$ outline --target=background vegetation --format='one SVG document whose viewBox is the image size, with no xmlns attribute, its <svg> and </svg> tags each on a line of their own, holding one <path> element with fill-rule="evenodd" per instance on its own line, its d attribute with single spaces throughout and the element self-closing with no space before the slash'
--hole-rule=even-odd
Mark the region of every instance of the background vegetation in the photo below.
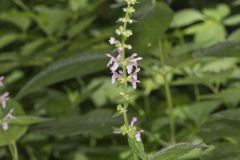
<svg viewBox="0 0 240 160">
<path fill-rule="evenodd" d="M 11 99 L 8 106 L 14 106 L 17 116 L 30 115 L 35 116 L 9 128 L 7 139 L 0 128 L 0 157 L 4 160 L 12 159 L 6 146 L 8 140 L 17 141 L 20 159 L 39 160 L 86 160 L 129 159 L 130 152 L 125 138 L 112 133 L 114 127 L 118 127 L 121 123 L 121 119 L 112 117 L 119 102 L 118 87 L 111 85 L 110 74 L 106 68 L 107 60 L 105 54 L 111 52 L 112 48 L 108 43 L 109 37 L 113 35 L 117 18 L 121 16 L 122 1 L 98 0 L 0 0 L 0 74 L 6 77 L 6 90 L 10 91 Z M 234 0 L 188 0 L 184 1 L 176 0 L 159 1 L 155 0 L 141 0 L 137 7 L 135 18 L 139 21 L 133 26 L 135 37 L 131 41 L 134 50 L 145 59 L 140 64 L 142 68 L 140 88 L 131 94 L 131 106 L 128 112 L 140 118 L 139 126 L 144 129 L 143 139 L 147 153 L 159 150 L 173 142 L 182 142 L 207 143 L 209 148 L 197 149 L 183 157 L 178 158 L 184 160 L 240 160 L 240 111 L 239 107 L 240 95 L 240 69 L 239 65 L 240 49 L 240 0 Z M 174 121 L 175 135 L 170 134 L 169 123 Z M 168 104 L 173 107 L 173 114 L 170 114 Z M 43 122 L 36 125 L 31 125 L 39 122 Z"/>
</svg>

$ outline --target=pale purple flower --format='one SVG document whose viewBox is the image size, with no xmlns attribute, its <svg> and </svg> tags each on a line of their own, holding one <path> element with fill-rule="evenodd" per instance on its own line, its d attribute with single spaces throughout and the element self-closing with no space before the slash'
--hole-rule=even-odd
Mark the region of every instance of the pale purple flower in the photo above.
<svg viewBox="0 0 240 160">
<path fill-rule="evenodd" d="M 137 117 L 133 117 L 131 122 L 130 125 L 131 126 L 133 127 L 134 125 L 137 121 Z"/>
<path fill-rule="evenodd" d="M 120 65 L 120 55 L 116 56 L 118 57 L 116 58 L 109 54 L 106 54 L 110 59 L 107 65 L 107 67 L 112 66 L 110 68 L 112 72 L 115 72 Z"/>
<path fill-rule="evenodd" d="M 145 131 L 141 130 L 139 131 L 137 131 L 135 135 L 136 140 L 139 142 L 141 141 L 141 133 Z"/>
<path fill-rule="evenodd" d="M 137 74 L 140 70 L 140 68 L 137 68 L 134 73 L 131 74 L 132 78 L 131 84 L 132 82 L 133 89 L 136 89 L 137 87 L 137 83 L 141 83 L 140 82 L 137 77 Z"/>
<path fill-rule="evenodd" d="M 128 61 L 127 70 L 128 74 L 131 74 L 133 69 L 133 67 L 138 68 L 137 62 L 143 59 L 142 57 L 137 57 L 137 53 L 132 54 L 128 59 Z"/>
<path fill-rule="evenodd" d="M 123 76 L 123 72 L 122 71 L 116 72 L 118 71 L 113 71 L 112 74 L 113 74 L 112 77 L 112 84 L 114 84 L 116 80 L 117 79 L 122 76 Z"/>
<path fill-rule="evenodd" d="M 1 76 L 0 79 L 0 85 L 1 87 L 4 86 L 3 81 L 5 79 L 4 76 Z"/>
<path fill-rule="evenodd" d="M 112 45 L 117 43 L 117 40 L 113 37 L 111 37 L 109 41 L 110 45 L 111 43 Z"/>
<path fill-rule="evenodd" d="M 0 98 L 0 102 L 1 102 L 3 108 L 6 108 L 6 104 L 8 99 L 9 92 L 5 92 Z"/>
<path fill-rule="evenodd" d="M 8 122 L 7 121 L 3 121 L 2 124 L 2 126 L 3 130 L 7 130 L 8 128 Z"/>
<path fill-rule="evenodd" d="M 13 116 L 14 109 L 11 109 L 4 118 L 2 124 L 2 126 L 3 130 L 7 130 L 9 127 L 8 121 L 15 118 L 14 114 Z"/>
<path fill-rule="evenodd" d="M 10 120 L 15 118 L 13 115 L 14 109 L 12 108 L 5 117 L 5 119 L 6 119 Z"/>
<path fill-rule="evenodd" d="M 122 47 L 118 47 L 118 51 L 119 55 L 121 55 L 123 50 L 123 48 Z"/>
</svg>

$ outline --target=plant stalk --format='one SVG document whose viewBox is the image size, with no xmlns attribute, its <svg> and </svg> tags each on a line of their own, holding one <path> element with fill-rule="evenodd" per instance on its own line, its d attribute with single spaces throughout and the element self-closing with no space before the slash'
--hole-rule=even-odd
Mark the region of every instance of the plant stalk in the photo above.
<svg viewBox="0 0 240 160">
<path fill-rule="evenodd" d="M 170 128 L 171 136 L 171 143 L 175 144 L 176 143 L 175 128 L 175 117 L 173 111 L 173 107 L 172 96 L 171 92 L 170 85 L 167 79 L 167 75 L 165 73 L 164 78 L 164 85 L 166 96 L 167 101 L 167 105 L 169 113 Z"/>
<path fill-rule="evenodd" d="M 13 160 L 19 160 L 18 156 L 18 152 L 17 147 L 15 142 L 9 144 L 9 149 L 12 156 Z"/>
</svg>

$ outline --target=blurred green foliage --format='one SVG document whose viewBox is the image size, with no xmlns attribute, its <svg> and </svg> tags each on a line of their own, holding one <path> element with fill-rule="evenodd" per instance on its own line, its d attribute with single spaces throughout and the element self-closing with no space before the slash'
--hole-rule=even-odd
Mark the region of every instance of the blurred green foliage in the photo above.
<svg viewBox="0 0 240 160">
<path fill-rule="evenodd" d="M 105 54 L 111 52 L 112 48 L 108 44 L 108 38 L 113 35 L 117 18 L 121 16 L 122 1 L 94 0 L 0 0 L 0 74 L 6 77 L 6 88 L 11 94 L 10 107 L 16 106 L 16 113 L 20 118 L 10 124 L 16 128 L 9 129 L 8 139 L 0 128 L 0 146 L 5 146 L 8 140 L 13 141 L 18 140 L 20 159 L 39 160 L 84 160 L 131 159 L 126 139 L 112 133 L 114 127 L 118 127 L 121 122 L 119 118 L 112 118 L 117 104 L 122 101 L 118 97 L 118 87 L 111 85 L 110 74 L 106 69 L 107 58 Z M 234 0 L 225 1 L 209 0 L 196 1 L 192 0 L 183 1 L 171 0 L 141 0 L 137 7 L 137 12 L 135 16 L 137 20 L 133 27 L 135 36 L 131 41 L 134 50 L 145 59 L 140 64 L 142 69 L 140 89 L 132 92 L 129 111 L 131 115 L 137 115 L 141 121 L 139 125 L 145 130 L 143 137 L 146 152 L 152 155 L 152 159 L 162 160 L 165 155 L 167 159 L 196 160 L 240 160 L 239 148 L 240 144 L 240 69 L 239 65 L 240 49 L 240 0 Z M 195 150 L 182 157 L 180 155 L 198 147 L 189 143 L 184 143 L 173 147 L 179 149 L 177 153 L 172 154 L 172 148 L 168 148 L 163 152 L 152 153 L 170 144 L 169 124 L 164 85 L 166 81 L 171 85 L 171 92 L 173 99 L 177 142 L 193 142 L 194 144 L 205 142 L 210 147 Z M 0 151 L 0 157 L 5 160 L 11 159 L 7 147 L 2 147 Z M 37 125 L 31 124 L 42 123 Z"/>
</svg>

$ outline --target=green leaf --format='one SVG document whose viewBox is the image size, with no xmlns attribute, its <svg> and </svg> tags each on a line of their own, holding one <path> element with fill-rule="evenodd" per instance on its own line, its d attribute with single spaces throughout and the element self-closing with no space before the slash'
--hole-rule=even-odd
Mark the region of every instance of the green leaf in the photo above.
<svg viewBox="0 0 240 160">
<path fill-rule="evenodd" d="M 201 69 L 203 72 L 207 72 L 218 73 L 228 70 L 234 69 L 237 65 L 238 59 L 236 58 L 219 58 L 215 59 L 203 66 Z"/>
<path fill-rule="evenodd" d="M 202 46 L 208 46 L 224 41 L 226 37 L 226 31 L 223 25 L 214 21 L 211 21 L 209 20 L 202 23 L 191 26 L 184 30 L 185 34 L 194 34 L 194 41 L 198 43 L 202 44 Z"/>
<path fill-rule="evenodd" d="M 230 26 L 232 26 L 240 24 L 240 14 L 239 14 L 232 16 L 227 18 L 227 19 L 224 20 L 224 24 Z"/>
<path fill-rule="evenodd" d="M 71 26 L 71 27 L 68 31 L 68 35 L 69 37 L 73 37 L 85 30 L 95 19 L 97 17 L 93 16 L 95 17 L 87 17 L 87 19 L 79 21 L 79 22 Z"/>
<path fill-rule="evenodd" d="M 152 43 L 156 42 L 156 40 L 160 39 L 169 26 L 173 16 L 173 13 L 171 9 L 164 3 L 156 3 L 156 4 L 150 7 L 148 12 L 142 16 L 137 25 L 134 32 L 135 33 L 134 42 L 134 47 L 137 51 L 141 51 L 148 48 Z"/>
<path fill-rule="evenodd" d="M 226 42 L 220 43 L 204 49 L 198 51 L 192 54 L 195 56 L 198 57 L 208 56 L 217 57 L 239 57 L 240 55 L 240 41 L 228 41 Z"/>
<path fill-rule="evenodd" d="M 171 27 L 181 27 L 186 26 L 198 21 L 203 20 L 203 16 L 199 11 L 192 9 L 185 9 L 181 10 L 179 12 L 175 13 L 175 15 L 171 24 Z"/>
<path fill-rule="evenodd" d="M 0 147 L 3 146 L 8 145 L 10 143 L 15 142 L 24 135 L 27 131 L 28 127 L 26 126 L 22 126 L 14 124 L 10 124 L 8 130 L 6 131 L 3 130 L 1 126 L 0 129 Z M 15 109 L 14 110 L 14 115 L 16 116 L 20 115 L 21 116 L 25 114 L 21 106 L 16 101 L 10 100 L 9 102 L 8 100 L 6 112 L 11 108 Z"/>
<path fill-rule="evenodd" d="M 66 22 L 70 15 L 70 13 L 69 11 L 65 9 L 55 8 L 50 8 L 46 6 L 40 5 L 41 6 L 36 6 L 35 9 L 39 14 L 39 16 L 37 15 L 32 15 L 32 16 L 45 31 L 47 31 L 48 34 L 51 34 L 61 32 L 64 30 L 66 24 L 67 24 Z"/>
<path fill-rule="evenodd" d="M 133 153 L 134 154 L 141 158 L 142 160 L 146 160 L 147 159 L 145 154 L 144 147 L 142 141 L 138 142 L 140 141 L 138 141 L 134 138 L 128 137 L 128 142 L 131 149 Z"/>
<path fill-rule="evenodd" d="M 48 42 L 47 40 L 39 37 L 38 39 L 34 40 L 33 40 L 30 42 L 24 45 L 21 49 L 21 55 L 28 56 L 38 49 L 47 42 Z"/>
<path fill-rule="evenodd" d="M 229 6 L 228 6 L 225 4 L 219 4 L 216 8 L 212 9 L 208 8 L 209 9 L 204 9 L 203 12 L 205 15 L 211 18 L 215 19 L 215 20 L 220 22 L 223 19 L 230 14 L 230 10 Z"/>
<path fill-rule="evenodd" d="M 203 148 L 208 147 L 204 144 L 200 144 L 184 143 L 180 143 L 168 147 L 156 153 L 151 156 L 150 156 L 149 160 L 175 160 L 183 156 L 193 150 L 197 148 Z"/>
<path fill-rule="evenodd" d="M 218 144 L 220 143 L 216 144 L 215 144 L 213 149 L 207 154 L 202 157 L 202 160 L 236 160 L 240 159 L 240 149 L 239 151 L 240 145 L 238 144 L 232 144 L 226 143 Z"/>
<path fill-rule="evenodd" d="M 181 118 L 185 119 L 185 116 L 186 117 L 192 120 L 199 126 L 203 124 L 207 119 L 210 113 L 217 109 L 221 103 L 221 101 L 216 101 L 210 100 L 212 101 L 208 101 L 196 102 L 192 104 L 186 105 L 179 107 L 174 110 L 176 117 L 183 117 Z"/>
<path fill-rule="evenodd" d="M 17 97 L 20 98 L 26 94 L 37 89 L 53 84 L 59 82 L 69 79 L 82 76 L 102 70 L 107 67 L 106 66 L 106 62 L 107 58 L 102 54 L 80 54 L 80 55 L 69 57 L 58 61 L 52 64 L 43 70 L 29 81 L 26 85 L 22 88 Z"/>
<path fill-rule="evenodd" d="M 206 121 L 206 122 L 201 128 L 199 134 L 205 141 L 209 141 L 209 142 L 214 140 L 226 137 L 239 137 L 240 135 L 240 109 L 231 109 L 229 110 L 217 113 L 212 116 L 210 120 Z"/>
<path fill-rule="evenodd" d="M 34 130 L 41 133 L 53 135 L 69 136 L 78 135 L 88 135 L 97 137 L 101 137 L 107 135 L 112 134 L 112 128 L 120 125 L 121 121 L 121 120 L 116 118 L 114 119 L 112 118 L 113 112 L 110 110 L 103 109 L 101 110 L 95 110 L 88 113 L 84 115 L 78 116 L 69 115 L 55 120 L 48 123 L 41 124 L 37 126 L 34 127 Z"/>
<path fill-rule="evenodd" d="M 25 36 L 20 34 L 16 34 L 10 33 L 11 34 L 6 34 L 1 36 L 0 39 L 0 49 L 18 40 L 20 40 L 24 38 Z"/>
<path fill-rule="evenodd" d="M 228 40 L 231 41 L 240 41 L 240 29 L 237 29 L 229 35 Z"/>
<path fill-rule="evenodd" d="M 69 0 L 69 4 L 70 6 L 73 11 L 77 11 L 78 9 L 85 8 L 88 4 L 88 0 Z"/>
<path fill-rule="evenodd" d="M 172 82 L 172 85 L 187 85 L 200 84 L 207 85 L 207 86 L 214 83 L 225 83 L 228 78 L 230 77 L 232 72 L 228 70 L 226 70 L 226 71 L 218 73 L 206 73 L 200 76 L 191 76 L 179 79 L 176 80 Z"/>
<path fill-rule="evenodd" d="M 14 24 L 20 28 L 24 31 L 26 31 L 30 25 L 31 24 L 31 20 L 28 13 L 24 12 L 21 12 L 12 11 L 8 12 L 4 12 L 0 14 L 0 20 L 9 22 L 13 24 Z"/>
<path fill-rule="evenodd" d="M 38 117 L 32 116 L 17 116 L 17 117 L 9 121 L 9 124 L 24 125 L 30 125 L 35 124 L 42 123 L 50 121 L 50 119 Z"/>
<path fill-rule="evenodd" d="M 219 96 L 219 97 L 225 104 L 235 106 L 240 102 L 240 89 L 238 88 L 228 88 L 221 91 L 221 92 L 216 95 Z"/>
</svg>

